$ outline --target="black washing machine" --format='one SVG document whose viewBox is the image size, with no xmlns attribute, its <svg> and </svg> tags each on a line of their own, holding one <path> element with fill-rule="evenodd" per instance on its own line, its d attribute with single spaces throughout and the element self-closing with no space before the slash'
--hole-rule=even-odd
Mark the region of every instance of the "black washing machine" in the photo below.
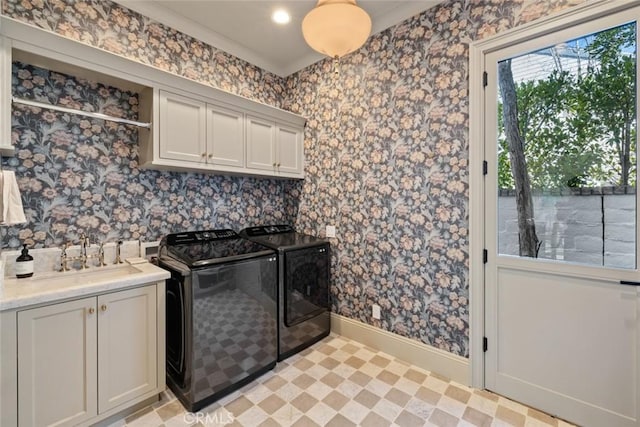
<svg viewBox="0 0 640 427">
<path fill-rule="evenodd" d="M 167 383 L 188 411 L 196 411 L 241 387 L 274 367 L 277 359 L 277 302 L 275 296 L 277 288 L 277 257 L 275 251 L 240 237 L 233 230 L 192 231 L 167 235 L 162 239 L 159 250 L 158 265 L 170 271 L 172 277 L 166 281 L 166 331 Z"/>
<path fill-rule="evenodd" d="M 290 225 L 271 225 L 246 228 L 240 232 L 241 236 L 278 251 L 278 360 L 281 361 L 315 343 L 330 334 L 330 307 L 329 303 L 330 273 L 330 244 L 327 240 L 296 232 Z"/>
</svg>

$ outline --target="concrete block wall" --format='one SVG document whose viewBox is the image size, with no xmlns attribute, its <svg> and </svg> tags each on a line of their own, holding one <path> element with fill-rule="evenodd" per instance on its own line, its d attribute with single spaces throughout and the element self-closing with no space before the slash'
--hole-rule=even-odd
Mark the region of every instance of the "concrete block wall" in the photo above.
<svg viewBox="0 0 640 427">
<path fill-rule="evenodd" d="M 580 192 L 574 190 L 571 194 L 536 193 L 533 197 L 537 236 L 542 242 L 539 253 L 539 258 L 554 259 L 593 265 L 624 268 L 635 268 L 636 234 L 636 198 L 635 191 L 620 191 L 607 186 L 607 190 L 592 189 Z M 517 215 L 515 200 L 511 191 L 501 190 L 498 205 L 498 247 L 501 254 L 515 255 L 519 254 Z"/>
</svg>

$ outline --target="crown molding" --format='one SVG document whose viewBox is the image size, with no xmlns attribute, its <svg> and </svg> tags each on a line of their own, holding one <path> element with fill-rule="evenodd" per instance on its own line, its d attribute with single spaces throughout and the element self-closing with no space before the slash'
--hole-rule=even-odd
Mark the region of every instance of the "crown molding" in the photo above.
<svg viewBox="0 0 640 427">
<path fill-rule="evenodd" d="M 437 1 L 433 0 L 419 0 L 415 1 L 407 1 L 381 16 L 376 16 L 372 25 L 372 35 L 376 34 L 407 20 L 435 6 L 439 3 L 442 3 L 442 0 Z"/>
<path fill-rule="evenodd" d="M 189 19 L 185 18 L 166 8 L 158 4 L 154 4 L 132 0 L 112 0 L 113 2 L 143 15 L 165 25 L 197 39 L 225 52 L 244 60 L 265 70 L 282 77 L 286 76 L 286 71 L 279 66 L 253 50 L 246 47 Z"/>
<path fill-rule="evenodd" d="M 276 63 L 263 55 L 216 32 L 204 26 L 184 17 L 157 3 L 143 2 L 132 0 L 112 0 L 113 2 L 188 35 L 259 67 L 280 77 L 286 77 L 311 65 L 323 59 L 324 55 L 311 50 L 308 54 L 304 55 L 285 65 Z M 424 11 L 439 2 L 431 0 L 421 0 L 417 1 L 408 1 L 398 6 L 389 12 L 373 18 L 372 35 L 380 32 Z"/>
</svg>

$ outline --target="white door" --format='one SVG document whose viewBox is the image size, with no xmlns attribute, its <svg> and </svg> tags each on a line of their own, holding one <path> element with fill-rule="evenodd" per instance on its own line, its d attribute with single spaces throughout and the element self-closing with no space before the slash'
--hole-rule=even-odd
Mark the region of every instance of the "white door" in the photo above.
<svg viewBox="0 0 640 427">
<path fill-rule="evenodd" d="M 119 405 L 151 391 L 157 387 L 157 355 L 158 351 L 156 343 L 157 332 L 156 317 L 156 285 L 102 295 L 98 297 L 98 403 L 99 413 L 103 413 Z"/>
<path fill-rule="evenodd" d="M 281 125 L 276 125 L 276 145 L 277 151 L 276 155 L 277 161 L 277 171 L 283 173 L 300 175 L 303 171 L 303 166 L 302 162 L 303 156 L 303 136 L 301 131 L 294 128 Z"/>
<path fill-rule="evenodd" d="M 192 162 L 206 162 L 206 103 L 180 95 L 164 91 L 160 91 L 159 119 L 160 123 L 159 131 L 160 157 L 165 159 L 182 160 Z"/>
<path fill-rule="evenodd" d="M 246 166 L 248 168 L 276 171 L 276 159 L 274 123 L 267 120 L 250 116 L 246 116 L 247 159 Z"/>
<path fill-rule="evenodd" d="M 209 104 L 207 107 L 207 125 L 208 157 L 207 162 L 212 164 L 234 166 L 244 168 L 244 116 L 242 112 L 219 106 Z"/>
<path fill-rule="evenodd" d="M 485 55 L 485 153 L 488 164 L 485 186 L 485 243 L 487 251 L 485 270 L 485 384 L 488 389 L 583 426 L 640 426 L 639 380 L 639 291 L 636 175 L 637 23 L 640 17 L 638 8 L 548 33 Z M 526 209 L 530 193 L 532 210 Z"/>
<path fill-rule="evenodd" d="M 97 335 L 95 298 L 88 298 L 18 312 L 18 418 L 20 426 L 69 426 L 76 425 L 97 415 L 96 353 L 97 343 Z"/>
</svg>

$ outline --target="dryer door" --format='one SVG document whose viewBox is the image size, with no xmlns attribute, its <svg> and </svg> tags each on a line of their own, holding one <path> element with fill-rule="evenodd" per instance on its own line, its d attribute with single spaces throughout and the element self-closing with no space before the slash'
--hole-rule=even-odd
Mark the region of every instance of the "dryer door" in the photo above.
<svg viewBox="0 0 640 427">
<path fill-rule="evenodd" d="M 329 310 L 329 264 L 330 260 L 328 246 L 314 247 L 289 251 L 285 252 L 284 279 L 284 300 L 285 310 L 284 322 L 287 327 L 291 327 L 323 312 Z"/>
</svg>

